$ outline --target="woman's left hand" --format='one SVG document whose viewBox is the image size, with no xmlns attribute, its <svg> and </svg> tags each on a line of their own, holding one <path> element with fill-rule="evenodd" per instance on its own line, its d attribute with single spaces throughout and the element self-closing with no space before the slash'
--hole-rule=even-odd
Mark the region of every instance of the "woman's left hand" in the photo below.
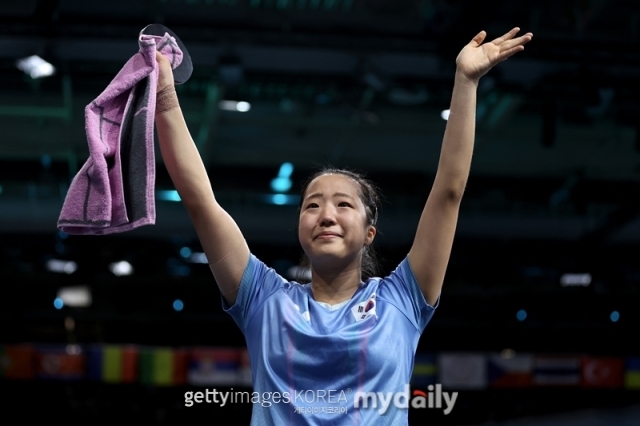
<svg viewBox="0 0 640 426">
<path fill-rule="evenodd" d="M 473 38 L 471 42 L 464 47 L 459 54 L 456 60 L 457 70 L 465 77 L 473 81 L 477 81 L 498 63 L 523 50 L 525 44 L 532 40 L 533 34 L 527 33 L 519 37 L 513 38 L 520 30 L 517 26 L 504 35 L 488 43 L 483 43 L 486 36 L 486 32 L 482 31 Z"/>
</svg>

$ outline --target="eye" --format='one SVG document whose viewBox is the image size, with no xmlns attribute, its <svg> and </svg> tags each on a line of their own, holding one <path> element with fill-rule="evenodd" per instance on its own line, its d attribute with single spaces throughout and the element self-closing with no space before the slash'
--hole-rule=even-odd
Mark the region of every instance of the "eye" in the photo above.
<svg viewBox="0 0 640 426">
<path fill-rule="evenodd" d="M 339 207 L 352 207 L 351 204 L 345 201 L 343 201 L 338 204 Z"/>
<path fill-rule="evenodd" d="M 306 209 L 313 208 L 317 208 L 318 206 L 318 204 L 316 203 L 309 203 L 308 205 L 307 203 Z"/>
</svg>

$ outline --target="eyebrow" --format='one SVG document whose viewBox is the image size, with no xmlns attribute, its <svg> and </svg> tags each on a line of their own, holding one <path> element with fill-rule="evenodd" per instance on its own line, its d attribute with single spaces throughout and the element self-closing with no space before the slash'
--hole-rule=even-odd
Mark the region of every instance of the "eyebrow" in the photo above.
<svg viewBox="0 0 640 426">
<path fill-rule="evenodd" d="M 333 197 L 341 197 L 339 196 L 346 197 L 351 199 L 355 199 L 354 197 L 348 194 L 340 192 L 337 192 L 333 194 Z M 309 195 L 304 199 L 307 200 L 314 198 L 318 198 L 323 196 L 323 193 L 314 193 Z"/>
</svg>

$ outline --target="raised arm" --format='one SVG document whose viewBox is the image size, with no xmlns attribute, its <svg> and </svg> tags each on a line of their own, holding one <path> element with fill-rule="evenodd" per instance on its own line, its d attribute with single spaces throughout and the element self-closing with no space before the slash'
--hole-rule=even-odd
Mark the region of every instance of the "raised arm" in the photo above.
<svg viewBox="0 0 640 426">
<path fill-rule="evenodd" d="M 228 213 L 220 206 L 216 200 L 204 165 L 187 127 L 180 106 L 162 112 L 158 109 L 155 117 L 158 138 L 162 157 L 173 183 L 181 198 L 192 220 L 216 281 L 225 300 L 232 306 L 235 302 L 238 288 L 249 257 L 249 248 L 238 226 Z M 156 56 L 159 64 L 158 93 L 171 104 L 177 104 L 177 100 L 171 92 L 174 84 L 173 75 L 169 61 L 158 52 Z"/>
<path fill-rule="evenodd" d="M 431 305 L 435 304 L 440 294 L 451 251 L 461 201 L 469 174 L 475 135 L 476 96 L 479 79 L 498 63 L 524 49 L 524 45 L 532 39 L 531 32 L 514 39 L 520 28 L 514 28 L 506 34 L 488 43 L 482 44 L 487 34 L 483 31 L 475 36 L 472 41 L 463 48 L 456 60 L 457 66 L 449 116 L 444 135 L 438 167 L 434 183 L 420 218 L 414 241 L 408 256 L 409 262 L 427 302 Z"/>
</svg>

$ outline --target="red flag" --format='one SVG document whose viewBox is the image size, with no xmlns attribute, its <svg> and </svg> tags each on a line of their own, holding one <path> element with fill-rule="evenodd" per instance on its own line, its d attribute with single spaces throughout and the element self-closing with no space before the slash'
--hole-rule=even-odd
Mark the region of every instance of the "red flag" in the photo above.
<svg viewBox="0 0 640 426">
<path fill-rule="evenodd" d="M 128 346 L 125 346 L 122 351 L 122 383 L 135 383 L 137 379 L 138 362 L 139 354 L 138 348 L 132 345 Z"/>
<path fill-rule="evenodd" d="M 187 375 L 189 354 L 187 350 L 183 348 L 179 348 L 174 351 L 174 360 L 173 381 L 174 381 L 173 385 L 183 385 L 187 383 Z"/>
<path fill-rule="evenodd" d="M 85 355 L 77 345 L 63 345 L 59 346 L 45 346 L 37 348 L 36 357 L 36 373 L 39 378 L 54 379 L 79 379 L 84 377 L 85 367 Z"/>
<path fill-rule="evenodd" d="M 32 379 L 35 374 L 35 348 L 31 345 L 6 345 L 4 348 L 4 353 L 0 358 L 0 368 L 2 372 L 1 376 L 8 379 Z"/>
<path fill-rule="evenodd" d="M 620 358 L 586 357 L 582 361 L 582 386 L 593 388 L 622 388 L 624 381 L 624 359 Z"/>
</svg>

